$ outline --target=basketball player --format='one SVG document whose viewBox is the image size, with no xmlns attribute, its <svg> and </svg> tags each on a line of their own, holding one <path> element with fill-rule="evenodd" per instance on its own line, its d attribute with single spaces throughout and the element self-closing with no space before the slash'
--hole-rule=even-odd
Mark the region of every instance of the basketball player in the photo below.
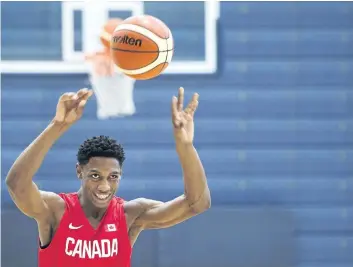
<svg viewBox="0 0 353 267">
<path fill-rule="evenodd" d="M 205 211 L 210 207 L 211 199 L 203 166 L 193 145 L 194 133 L 194 113 L 198 105 L 198 94 L 194 95 L 187 107 L 183 109 L 184 90 L 180 87 L 178 97 L 173 97 L 172 104 L 172 122 L 176 149 L 183 172 L 184 180 L 184 194 L 167 202 L 163 202 L 142 198 L 126 201 L 115 196 L 120 182 L 125 157 L 123 147 L 114 140 L 105 136 L 94 137 L 87 140 L 79 147 L 76 166 L 77 176 L 81 181 L 81 186 L 76 193 L 63 193 L 59 194 L 39 190 L 32 178 L 40 167 L 47 153 L 55 142 L 81 117 L 86 103 L 92 94 L 92 90 L 82 89 L 75 93 L 66 93 L 60 97 L 57 105 L 55 117 L 41 134 L 28 146 L 16 160 L 10 170 L 6 179 L 6 183 L 11 196 L 18 208 L 26 215 L 37 221 L 39 234 L 39 267 L 130 267 L 132 248 L 140 232 L 146 229 L 155 229 L 171 227 Z"/>
</svg>

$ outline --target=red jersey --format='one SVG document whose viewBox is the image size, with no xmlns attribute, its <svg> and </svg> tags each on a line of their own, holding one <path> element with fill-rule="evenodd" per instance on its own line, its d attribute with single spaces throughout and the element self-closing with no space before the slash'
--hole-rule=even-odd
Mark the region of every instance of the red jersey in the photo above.
<svg viewBox="0 0 353 267">
<path fill-rule="evenodd" d="M 66 203 L 66 209 L 57 230 L 48 246 L 44 248 L 39 248 L 39 267 L 130 267 L 132 249 L 130 244 L 122 199 L 114 197 L 111 201 L 104 216 L 96 230 L 91 226 L 80 204 L 77 193 L 71 193 L 67 194 L 59 194 Z"/>
</svg>

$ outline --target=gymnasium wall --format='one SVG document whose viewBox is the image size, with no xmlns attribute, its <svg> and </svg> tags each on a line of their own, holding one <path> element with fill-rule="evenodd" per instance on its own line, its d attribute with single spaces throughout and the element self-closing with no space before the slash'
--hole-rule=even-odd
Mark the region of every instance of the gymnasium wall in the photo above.
<svg viewBox="0 0 353 267">
<path fill-rule="evenodd" d="M 212 208 L 204 214 L 170 229 L 147 231 L 141 234 L 133 253 L 133 267 L 353 267 L 353 12 L 353 2 L 331 2 L 221 2 L 217 29 L 217 72 L 213 74 L 177 74 L 163 75 L 151 81 L 137 81 L 134 96 L 137 112 L 134 116 L 106 121 L 97 119 L 95 98 L 89 103 L 82 119 L 62 137 L 49 153 L 35 180 L 41 189 L 57 192 L 76 191 L 80 184 L 75 175 L 75 154 L 81 142 L 88 137 L 104 134 L 117 138 L 125 146 L 127 158 L 119 195 L 127 199 L 139 197 L 168 200 L 183 192 L 182 175 L 174 148 L 170 119 L 170 99 L 180 86 L 184 86 L 188 98 L 196 90 L 200 95 L 200 106 L 197 112 L 195 145 L 205 166 L 212 195 Z M 18 212 L 4 186 L 4 180 L 12 163 L 25 147 L 44 129 L 53 116 L 59 94 L 89 85 L 86 74 L 16 74 L 6 72 L 1 75 L 1 133 L 2 137 L 1 166 L 2 189 L 1 204 L 1 267 L 37 266 L 37 231 L 35 223 Z M 61 43 L 61 2 L 2 2 L 1 7 L 2 60 L 56 60 L 62 56 Z M 176 59 L 199 59 L 203 57 L 205 44 L 203 6 L 201 2 L 177 2 L 169 3 L 145 2 L 145 12 L 167 21 L 176 39 Z M 75 45 L 82 46 L 79 38 Z"/>
</svg>

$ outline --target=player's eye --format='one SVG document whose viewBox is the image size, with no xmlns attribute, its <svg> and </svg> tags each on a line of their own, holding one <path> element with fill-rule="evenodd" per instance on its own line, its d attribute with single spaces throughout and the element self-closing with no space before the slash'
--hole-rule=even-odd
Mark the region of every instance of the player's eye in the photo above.
<svg viewBox="0 0 353 267">
<path fill-rule="evenodd" d="M 111 175 L 111 179 L 115 180 L 119 178 L 117 175 Z"/>
<path fill-rule="evenodd" d="M 94 179 L 99 179 L 99 175 L 97 174 L 93 174 L 90 176 Z"/>
</svg>

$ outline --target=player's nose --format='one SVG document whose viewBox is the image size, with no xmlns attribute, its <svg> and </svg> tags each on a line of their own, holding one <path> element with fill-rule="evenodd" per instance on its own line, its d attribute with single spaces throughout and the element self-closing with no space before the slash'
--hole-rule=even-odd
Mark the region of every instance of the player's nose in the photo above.
<svg viewBox="0 0 353 267">
<path fill-rule="evenodd" d="M 101 182 L 103 183 L 99 184 L 98 188 L 97 188 L 99 192 L 100 193 L 104 194 L 105 193 L 109 193 L 111 188 L 110 187 L 108 182 Z"/>
</svg>

